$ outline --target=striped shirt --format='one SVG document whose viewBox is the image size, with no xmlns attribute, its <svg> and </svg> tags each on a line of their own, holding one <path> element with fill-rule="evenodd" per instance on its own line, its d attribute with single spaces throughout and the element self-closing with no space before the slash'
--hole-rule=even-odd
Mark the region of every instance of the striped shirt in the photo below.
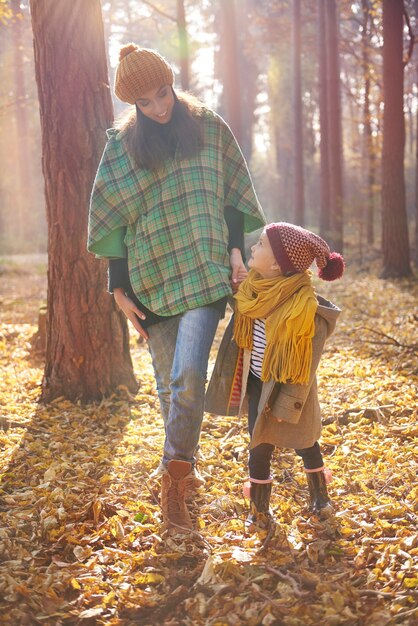
<svg viewBox="0 0 418 626">
<path fill-rule="evenodd" d="M 266 346 L 265 323 L 265 319 L 255 319 L 253 326 L 253 342 L 251 354 L 250 367 L 250 371 L 259 378 L 261 378 L 262 366 Z"/>
</svg>

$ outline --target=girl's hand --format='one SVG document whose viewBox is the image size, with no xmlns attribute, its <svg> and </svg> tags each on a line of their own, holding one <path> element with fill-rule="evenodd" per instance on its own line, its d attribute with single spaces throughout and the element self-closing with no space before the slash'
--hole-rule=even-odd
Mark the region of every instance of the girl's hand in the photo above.
<svg viewBox="0 0 418 626">
<path fill-rule="evenodd" d="M 139 334 L 146 339 L 148 339 L 149 335 L 139 322 L 138 319 L 139 317 L 142 321 L 146 317 L 144 313 L 138 309 L 138 308 L 131 299 L 127 296 L 122 288 L 116 288 L 114 291 L 114 299 L 118 306 L 123 312 L 127 318 L 132 324 Z"/>
<path fill-rule="evenodd" d="M 280 418 L 274 417 L 272 414 L 271 409 L 267 404 L 264 409 L 264 413 L 267 417 L 271 417 L 277 421 L 278 422 L 282 422 L 284 421 Z"/>
<path fill-rule="evenodd" d="M 239 248 L 233 248 L 230 253 L 230 263 L 232 271 L 231 281 L 231 285 L 233 293 L 236 293 L 240 284 L 244 281 L 248 273 L 243 261 L 241 252 Z"/>
</svg>

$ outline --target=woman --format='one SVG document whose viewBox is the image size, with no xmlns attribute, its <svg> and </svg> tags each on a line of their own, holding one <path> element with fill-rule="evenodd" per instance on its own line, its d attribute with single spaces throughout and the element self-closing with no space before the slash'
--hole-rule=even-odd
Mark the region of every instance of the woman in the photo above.
<svg viewBox="0 0 418 626">
<path fill-rule="evenodd" d="M 169 531 L 191 528 L 192 524 L 185 500 L 185 493 L 196 481 L 194 466 L 204 408 L 204 396 L 209 352 L 219 320 L 225 311 L 227 297 L 231 294 L 231 278 L 236 287 L 246 274 L 243 258 L 243 234 L 261 227 L 265 221 L 243 157 L 229 128 L 219 116 L 189 96 L 173 91 L 174 73 L 167 61 L 155 51 L 129 44 L 121 49 L 115 81 L 115 93 L 123 101 L 135 106 L 126 122 L 108 132 L 108 140 L 95 180 L 90 209 L 88 250 L 98 256 L 109 258 L 109 291 L 114 293 L 115 300 L 140 335 L 147 338 L 152 359 L 165 429 L 161 496 L 164 524 Z"/>
</svg>

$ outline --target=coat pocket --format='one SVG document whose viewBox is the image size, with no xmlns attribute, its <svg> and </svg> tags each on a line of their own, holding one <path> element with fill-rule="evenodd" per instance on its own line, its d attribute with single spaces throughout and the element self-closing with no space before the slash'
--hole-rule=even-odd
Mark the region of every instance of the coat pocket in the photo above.
<svg viewBox="0 0 418 626">
<path fill-rule="evenodd" d="M 276 418 L 292 424 L 297 424 L 300 419 L 304 405 L 304 400 L 297 394 L 294 395 L 287 393 L 281 389 L 274 401 L 270 405 L 270 413 Z"/>
</svg>

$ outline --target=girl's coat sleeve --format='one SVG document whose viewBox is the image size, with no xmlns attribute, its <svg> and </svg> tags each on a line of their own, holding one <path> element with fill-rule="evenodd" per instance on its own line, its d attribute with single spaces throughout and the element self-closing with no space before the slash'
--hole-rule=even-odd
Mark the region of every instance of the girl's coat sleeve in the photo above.
<svg viewBox="0 0 418 626">
<path fill-rule="evenodd" d="M 224 333 L 219 349 L 215 365 L 207 390 L 205 400 L 205 411 L 220 415 L 238 415 L 241 384 L 240 377 L 242 373 L 241 365 L 242 367 L 242 352 L 233 339 L 234 318 L 232 317 Z"/>
</svg>

